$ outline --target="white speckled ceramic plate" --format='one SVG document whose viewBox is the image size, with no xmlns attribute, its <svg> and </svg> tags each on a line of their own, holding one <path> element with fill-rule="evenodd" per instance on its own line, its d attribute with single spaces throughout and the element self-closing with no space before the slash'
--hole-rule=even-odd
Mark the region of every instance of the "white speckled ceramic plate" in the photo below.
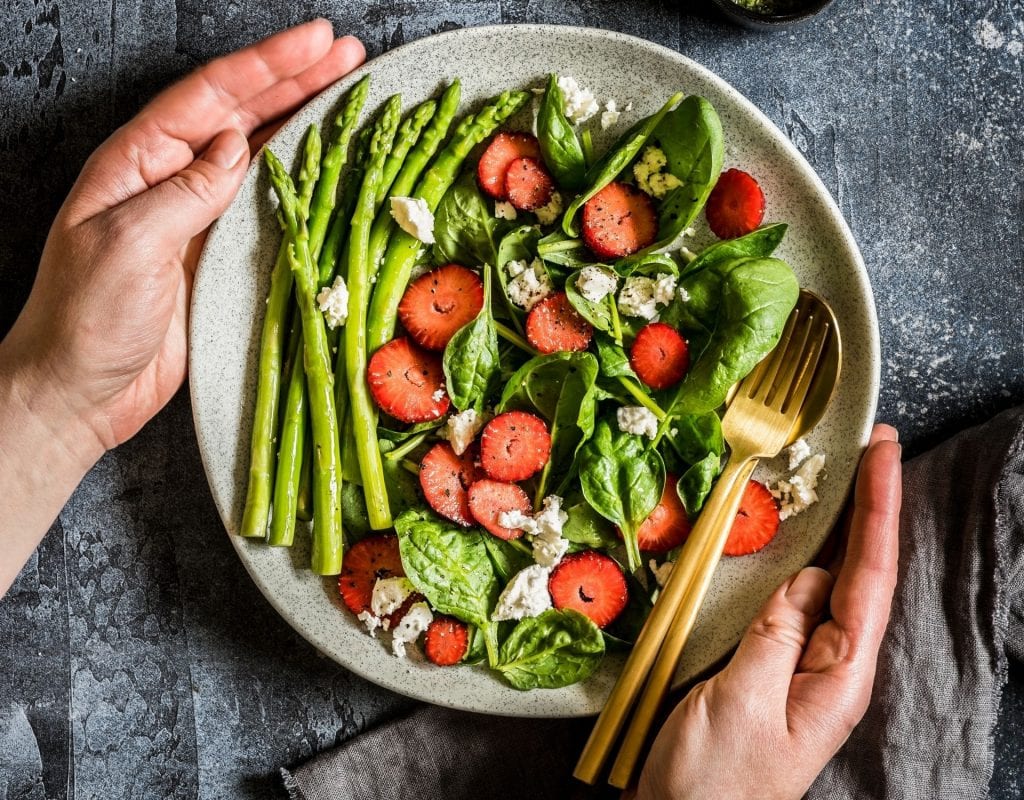
<svg viewBox="0 0 1024 800">
<path fill-rule="evenodd" d="M 785 524 L 776 540 L 760 554 L 723 560 L 680 669 L 680 681 L 694 675 L 726 655 L 772 588 L 811 560 L 840 512 L 874 416 L 879 370 L 877 322 L 867 275 L 851 234 L 824 186 L 786 137 L 748 101 L 709 70 L 659 45 L 607 31 L 549 26 L 508 26 L 464 29 L 420 40 L 385 54 L 326 91 L 300 111 L 271 141 L 270 147 L 287 162 L 294 157 L 306 125 L 325 121 L 342 93 L 367 70 L 374 74 L 368 106 L 371 110 L 393 92 L 402 92 L 407 109 L 456 76 L 463 80 L 463 108 L 469 108 L 506 88 L 538 86 L 548 72 L 574 76 L 602 101 L 613 97 L 621 108 L 634 104 L 615 130 L 596 135 L 599 152 L 619 130 L 658 108 L 674 91 L 702 94 L 711 101 L 724 121 L 727 166 L 739 166 L 758 177 L 768 199 L 768 220 L 789 222 L 789 233 L 777 253 L 793 266 L 802 284 L 831 301 L 841 326 L 844 346 L 843 376 L 831 409 L 809 439 L 813 449 L 828 454 L 827 476 L 819 487 L 820 503 Z M 190 382 L 197 435 L 212 493 L 232 542 L 251 576 L 281 615 L 313 645 L 340 664 L 389 689 L 438 704 L 482 712 L 523 716 L 575 716 L 598 712 L 622 660 L 609 656 L 594 678 L 561 690 L 514 691 L 482 667 L 440 668 L 393 658 L 378 641 L 367 636 L 338 601 L 333 581 L 320 579 L 308 571 L 308 548 L 276 549 L 236 536 L 244 500 L 259 336 L 270 270 L 279 240 L 263 171 L 257 163 L 251 169 L 236 200 L 209 236 L 195 284 L 190 341 Z M 782 463 L 762 465 L 762 478 L 786 467 Z"/>
</svg>

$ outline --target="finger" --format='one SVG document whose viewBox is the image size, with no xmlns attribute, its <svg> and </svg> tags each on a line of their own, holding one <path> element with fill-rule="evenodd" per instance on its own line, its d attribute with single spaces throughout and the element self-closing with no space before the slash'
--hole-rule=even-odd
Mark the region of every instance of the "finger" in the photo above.
<svg viewBox="0 0 1024 800">
<path fill-rule="evenodd" d="M 873 426 L 869 441 L 868 449 L 878 442 L 886 441 L 899 442 L 899 437 L 898 430 L 892 426 L 882 423 Z"/>
<path fill-rule="evenodd" d="M 749 687 L 757 686 L 762 697 L 781 706 L 785 704 L 790 682 L 808 639 L 814 629 L 827 602 L 833 583 L 830 573 L 816 567 L 807 567 L 783 584 L 768 600 L 744 635 L 732 659 L 723 673 L 723 680 L 749 692 Z"/>
</svg>

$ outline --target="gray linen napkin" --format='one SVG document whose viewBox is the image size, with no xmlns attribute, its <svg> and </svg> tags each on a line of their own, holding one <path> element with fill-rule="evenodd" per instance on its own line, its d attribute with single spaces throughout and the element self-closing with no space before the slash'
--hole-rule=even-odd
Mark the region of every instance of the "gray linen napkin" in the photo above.
<svg viewBox="0 0 1024 800">
<path fill-rule="evenodd" d="M 893 614 L 880 657 L 872 703 L 864 720 L 811 788 L 808 799 L 946 800 L 985 797 L 992 770 L 994 725 L 1007 668 L 1007 650 L 1014 659 L 1024 657 L 1024 409 L 1017 408 L 963 433 L 905 466 L 899 579 Z M 423 800 L 611 797 L 605 789 L 587 789 L 572 781 L 571 772 L 592 720 L 526 720 L 490 717 L 424 705 L 402 719 L 377 727 L 283 775 L 292 800 L 364 800 L 409 797 Z"/>
</svg>

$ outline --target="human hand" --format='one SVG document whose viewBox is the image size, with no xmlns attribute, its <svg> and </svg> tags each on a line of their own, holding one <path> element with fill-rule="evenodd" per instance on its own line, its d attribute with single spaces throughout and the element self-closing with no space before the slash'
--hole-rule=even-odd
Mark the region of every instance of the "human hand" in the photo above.
<svg viewBox="0 0 1024 800">
<path fill-rule="evenodd" d="M 899 511 L 901 502 L 901 463 L 896 430 L 881 424 L 875 428 L 858 473 L 845 557 L 835 581 L 827 571 L 809 566 L 785 583 L 771 596 L 746 633 L 731 661 L 719 674 L 695 687 L 671 714 L 656 739 L 642 773 L 636 797 L 640 800 L 707 798 L 794 800 L 803 796 L 819 772 L 840 747 L 867 710 L 880 645 L 888 620 L 897 572 Z M 820 622 L 827 607 L 831 618 Z"/>
<path fill-rule="evenodd" d="M 185 376 L 188 308 L 193 275 L 204 231 L 227 207 L 243 180 L 250 156 L 248 138 L 360 64 L 366 52 L 353 36 L 335 40 L 329 22 L 318 20 L 280 33 L 248 48 L 208 64 L 164 92 L 115 133 L 89 158 L 52 227 L 28 303 L 3 344 L 4 368 L 25 383 L 21 396 L 53 395 L 48 404 L 70 418 L 52 427 L 95 438 L 96 451 L 112 448 L 134 435 L 174 394 Z"/>
</svg>

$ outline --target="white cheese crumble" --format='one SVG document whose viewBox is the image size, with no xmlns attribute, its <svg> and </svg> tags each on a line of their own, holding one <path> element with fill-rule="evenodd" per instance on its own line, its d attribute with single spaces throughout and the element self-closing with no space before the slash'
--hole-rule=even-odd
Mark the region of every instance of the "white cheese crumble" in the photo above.
<svg viewBox="0 0 1024 800">
<path fill-rule="evenodd" d="M 771 493 L 780 503 L 779 519 L 783 521 L 804 511 L 818 500 L 816 488 L 825 464 L 825 455 L 817 454 L 809 457 L 797 471 L 787 480 L 779 480 L 773 487 L 769 487 Z"/>
<path fill-rule="evenodd" d="M 659 305 L 667 305 L 672 301 L 677 281 L 676 277 L 668 273 L 660 273 L 654 279 L 644 276 L 631 276 L 626 279 L 618 298 L 619 311 L 624 315 L 651 320 L 656 319 Z"/>
<path fill-rule="evenodd" d="M 793 471 L 811 455 L 811 450 L 805 439 L 800 438 L 789 447 L 785 451 L 788 456 L 789 462 L 788 466 L 789 470 Z"/>
<path fill-rule="evenodd" d="M 382 622 L 381 618 L 376 616 L 369 610 L 364 610 L 357 615 L 357 619 L 363 623 L 367 629 L 368 634 L 373 638 L 376 638 L 376 629 L 382 626 Z"/>
<path fill-rule="evenodd" d="M 666 169 L 668 164 L 666 155 L 660 148 L 650 145 L 645 147 L 640 157 L 634 165 L 633 172 L 638 187 L 647 194 L 658 199 L 664 198 L 667 193 L 683 184 L 678 178 Z"/>
<path fill-rule="evenodd" d="M 320 310 L 324 315 L 327 326 L 331 329 L 335 329 L 346 323 L 348 314 L 349 293 L 343 277 L 339 275 L 335 279 L 333 284 L 329 287 L 325 286 L 319 293 L 316 299 Z"/>
<path fill-rule="evenodd" d="M 615 125 L 618 121 L 622 112 L 618 109 L 615 99 L 609 99 L 605 105 L 605 109 L 601 115 L 600 122 L 602 130 L 606 130 Z"/>
<path fill-rule="evenodd" d="M 570 76 L 560 76 L 557 81 L 558 86 L 562 93 L 564 99 L 565 113 L 570 122 L 577 125 L 588 120 L 596 114 L 601 109 L 592 91 L 579 85 L 576 79 Z"/>
<path fill-rule="evenodd" d="M 421 601 L 413 604 L 405 614 L 393 632 L 392 649 L 395 656 L 401 658 L 406 658 L 405 644 L 414 643 L 427 628 L 433 620 L 433 615 L 427 603 Z"/>
<path fill-rule="evenodd" d="M 576 283 L 576 289 L 586 299 L 594 303 L 600 303 L 606 297 L 616 291 L 618 284 L 617 276 L 612 272 L 598 266 L 587 266 L 582 269 Z"/>
<path fill-rule="evenodd" d="M 375 583 L 372 591 L 371 608 L 372 613 L 379 618 L 383 618 L 397 611 L 414 590 L 412 583 L 405 577 L 379 578 Z M 389 628 L 385 619 L 383 625 L 385 631 Z"/>
<path fill-rule="evenodd" d="M 440 435 L 448 440 L 457 455 L 462 455 L 477 435 L 485 423 L 484 417 L 475 410 L 471 408 L 464 411 L 450 416 L 447 421 L 445 427 L 441 429 Z"/>
<path fill-rule="evenodd" d="M 446 391 L 443 383 L 441 387 L 440 387 L 432 393 L 431 398 L 433 402 L 438 403 L 442 402 L 446 395 Z"/>
<path fill-rule="evenodd" d="M 535 617 L 551 607 L 552 603 L 548 588 L 550 569 L 535 563 L 518 572 L 509 582 L 500 595 L 491 617 L 493 621 L 520 620 L 526 617 Z"/>
<path fill-rule="evenodd" d="M 674 561 L 665 561 L 659 566 L 655 560 L 651 559 L 649 563 L 649 567 L 659 587 L 663 588 L 666 584 L 672 572 L 674 565 Z"/>
<path fill-rule="evenodd" d="M 678 287 L 678 293 L 680 300 L 684 303 L 688 302 L 691 298 L 690 293 L 683 287 Z"/>
<path fill-rule="evenodd" d="M 533 211 L 542 225 L 552 225 L 561 215 L 564 208 L 563 199 L 560 193 L 556 191 L 552 193 L 549 203 Z"/>
<path fill-rule="evenodd" d="M 524 259 L 509 261 L 505 266 L 508 276 L 512 279 L 508 282 L 507 289 L 509 298 L 512 302 L 528 311 L 547 296 L 553 292 L 553 287 L 543 263 L 538 259 L 534 259 L 528 266 Z"/>
<path fill-rule="evenodd" d="M 562 537 L 562 531 L 569 515 L 561 508 L 562 498 L 556 495 L 550 495 L 544 499 L 541 512 L 531 517 L 517 510 L 506 511 L 499 514 L 498 522 L 502 526 L 513 530 L 520 529 L 533 537 L 533 553 L 535 562 L 539 565 L 550 568 L 556 566 L 567 551 L 569 542 Z"/>
<path fill-rule="evenodd" d="M 667 305 L 672 302 L 677 283 L 677 278 L 670 273 L 660 273 L 655 280 L 654 291 L 654 296 L 655 302 L 659 305 Z"/>
<path fill-rule="evenodd" d="M 432 244 L 436 241 L 433 234 L 434 224 L 434 217 L 427 204 L 422 198 L 400 197 L 391 197 L 390 202 L 390 213 L 401 229 L 425 244 Z"/>
<path fill-rule="evenodd" d="M 495 205 L 494 216 L 499 219 L 510 220 L 515 220 L 517 216 L 517 210 L 510 202 L 504 201 L 496 201 Z"/>
<path fill-rule="evenodd" d="M 658 426 L 657 417 L 647 408 L 640 406 L 623 406 L 617 409 L 616 414 L 618 425 L 621 431 L 640 436 L 647 436 L 653 440 L 657 434 Z"/>
</svg>

